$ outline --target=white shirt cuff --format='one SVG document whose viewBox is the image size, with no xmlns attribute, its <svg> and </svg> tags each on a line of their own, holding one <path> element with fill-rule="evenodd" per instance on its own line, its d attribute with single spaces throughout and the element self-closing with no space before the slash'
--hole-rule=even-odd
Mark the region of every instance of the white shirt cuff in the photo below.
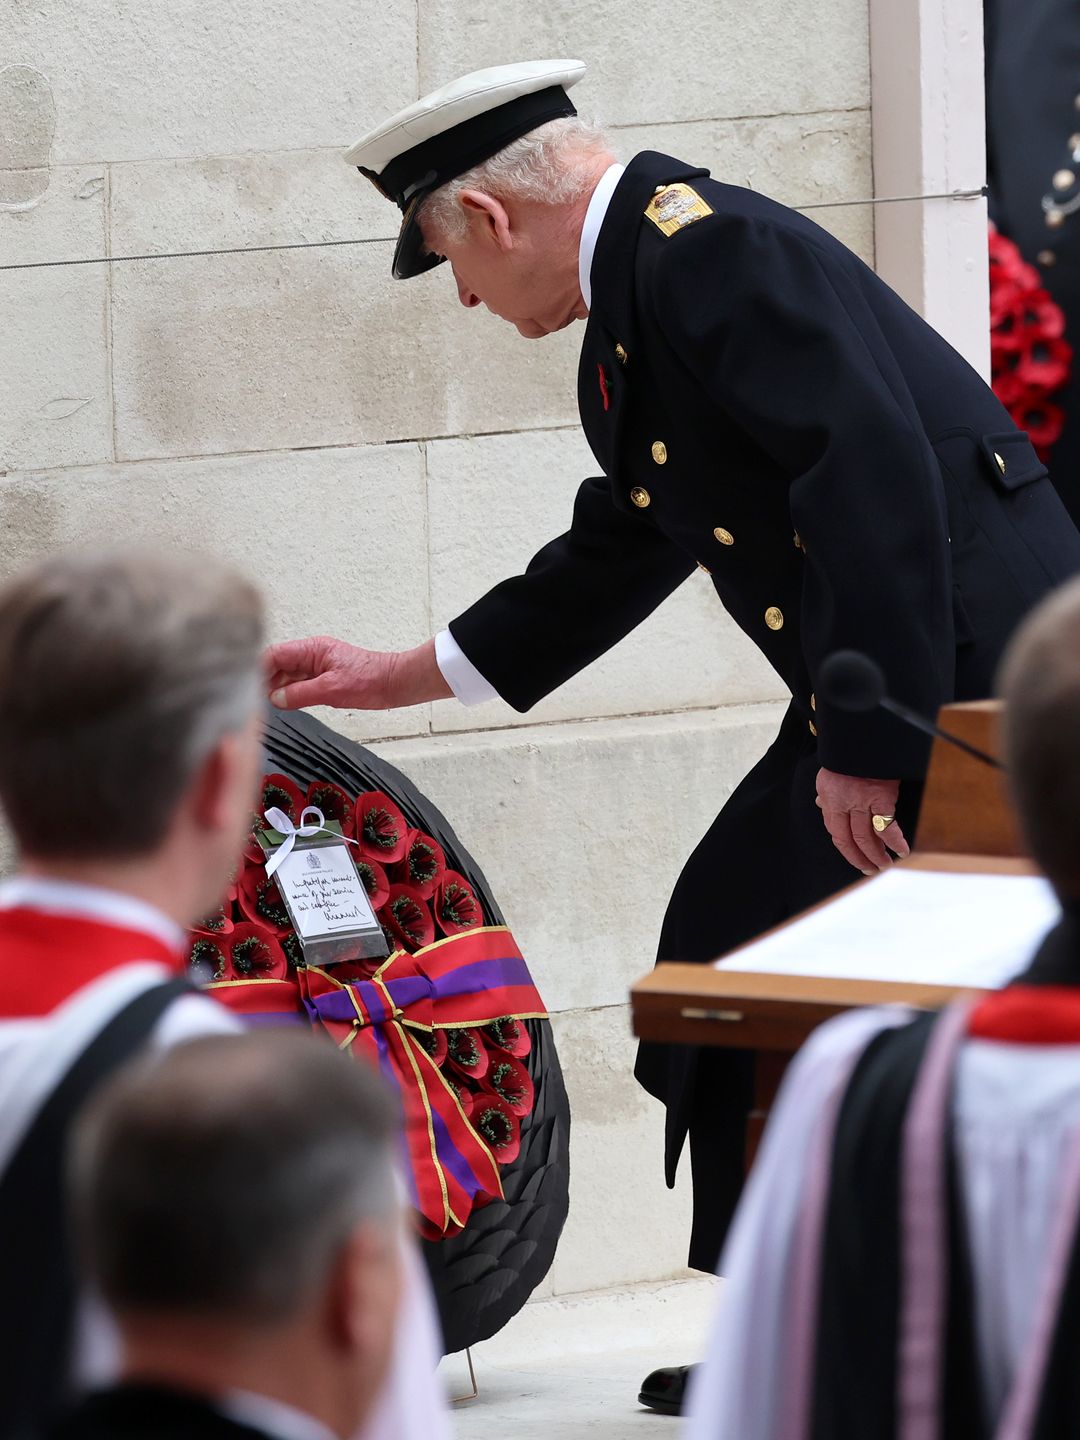
<svg viewBox="0 0 1080 1440">
<path fill-rule="evenodd" d="M 435 650 L 436 660 L 441 673 L 456 697 L 463 704 L 469 706 L 500 698 L 497 691 L 481 674 L 465 655 L 449 630 L 445 629 L 435 635 Z"/>
</svg>

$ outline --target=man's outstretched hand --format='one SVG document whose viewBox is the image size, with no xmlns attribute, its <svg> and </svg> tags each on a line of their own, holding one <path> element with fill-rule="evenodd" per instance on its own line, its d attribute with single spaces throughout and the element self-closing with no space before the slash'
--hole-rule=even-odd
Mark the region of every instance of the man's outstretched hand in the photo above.
<svg viewBox="0 0 1080 1440">
<path fill-rule="evenodd" d="M 270 645 L 264 657 L 270 701 L 279 709 L 292 710 L 318 705 L 373 710 L 412 705 L 452 695 L 436 663 L 433 639 L 409 652 L 382 652 L 366 650 L 325 635 Z"/>
<path fill-rule="evenodd" d="M 853 866 L 866 876 L 888 868 L 892 863 L 890 852 L 901 857 L 909 855 L 909 845 L 895 819 L 880 835 L 874 830 L 872 816 L 895 816 L 900 781 L 871 779 L 845 775 L 822 768 L 817 775 L 817 804 L 836 847 Z"/>
</svg>

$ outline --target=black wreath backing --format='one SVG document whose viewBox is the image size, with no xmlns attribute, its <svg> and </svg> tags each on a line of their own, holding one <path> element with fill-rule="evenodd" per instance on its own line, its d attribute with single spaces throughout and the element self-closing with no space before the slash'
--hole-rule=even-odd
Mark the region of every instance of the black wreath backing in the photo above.
<svg viewBox="0 0 1080 1440">
<path fill-rule="evenodd" d="M 473 1212 L 461 1234 L 422 1244 L 438 1307 L 447 1354 L 458 1351 L 495 1335 L 519 1311 L 550 1269 L 568 1210 L 570 1109 L 549 1020 L 526 1020 L 532 1046 L 524 1061 L 536 1089 L 532 1114 L 521 1121 L 521 1151 L 516 1160 L 499 1168 L 505 1197 Z M 400 771 L 362 746 L 341 736 L 306 712 L 274 713 L 268 723 L 264 741 L 270 769 L 286 774 L 303 788 L 317 780 L 331 780 L 352 794 L 381 789 L 397 803 L 411 825 L 418 827 L 442 845 L 449 865 L 469 880 L 483 909 L 486 924 L 506 923 L 481 870 L 441 814 Z"/>
</svg>

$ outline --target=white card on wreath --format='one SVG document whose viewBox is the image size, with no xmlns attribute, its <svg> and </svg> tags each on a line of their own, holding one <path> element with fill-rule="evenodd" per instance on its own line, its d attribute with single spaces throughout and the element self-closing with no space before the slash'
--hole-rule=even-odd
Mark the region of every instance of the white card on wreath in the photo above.
<svg viewBox="0 0 1080 1440">
<path fill-rule="evenodd" d="M 285 900 L 301 941 L 365 930 L 382 931 L 360 877 L 346 844 L 322 843 L 312 846 L 296 846 L 281 863 L 274 876 Z"/>
</svg>

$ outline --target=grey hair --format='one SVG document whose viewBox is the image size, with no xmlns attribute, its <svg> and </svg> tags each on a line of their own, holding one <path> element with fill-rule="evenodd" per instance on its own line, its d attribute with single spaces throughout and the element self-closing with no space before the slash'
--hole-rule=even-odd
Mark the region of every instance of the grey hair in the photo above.
<svg viewBox="0 0 1080 1440">
<path fill-rule="evenodd" d="M 93 1098 L 77 1125 L 69 1161 L 73 1215 L 80 1252 L 99 1291 L 118 1315 L 209 1316 L 250 1326 L 287 1322 L 327 1283 L 343 1246 L 365 1220 L 395 1226 L 400 1210 L 391 1152 L 396 1134 L 395 1110 L 375 1071 L 310 1032 L 274 1031 L 198 1039 L 124 1068 Z"/>
<path fill-rule="evenodd" d="M 264 606 L 253 585 L 220 562 L 198 554 L 87 549 L 59 553 L 17 575 L 0 593 L 0 799 L 23 852 L 42 858 L 81 853 L 91 835 L 96 855 L 117 858 L 150 853 L 162 840 L 176 807 L 200 762 L 223 735 L 240 729 L 254 717 L 259 699 Z"/>
<path fill-rule="evenodd" d="M 418 217 L 426 235 L 443 240 L 460 240 L 467 233 L 467 218 L 459 200 L 465 189 L 477 189 L 501 199 L 515 198 L 558 205 L 572 202 L 586 194 L 595 178 L 595 158 L 611 148 L 603 127 L 578 116 L 552 120 L 507 145 L 492 157 L 435 190 L 423 204 Z"/>
</svg>

